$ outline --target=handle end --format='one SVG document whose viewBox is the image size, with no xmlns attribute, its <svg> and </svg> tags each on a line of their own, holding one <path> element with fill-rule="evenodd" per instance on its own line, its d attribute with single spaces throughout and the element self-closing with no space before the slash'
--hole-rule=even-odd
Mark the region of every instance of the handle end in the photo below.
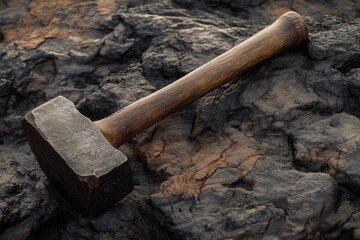
<svg viewBox="0 0 360 240">
<path fill-rule="evenodd" d="M 286 22 L 286 24 L 289 24 L 289 28 L 294 27 L 297 33 L 297 44 L 295 45 L 300 45 L 304 43 L 308 40 L 308 30 L 304 21 L 304 20 L 301 15 L 296 12 L 292 11 L 289 11 L 281 16 L 277 21 Z"/>
</svg>

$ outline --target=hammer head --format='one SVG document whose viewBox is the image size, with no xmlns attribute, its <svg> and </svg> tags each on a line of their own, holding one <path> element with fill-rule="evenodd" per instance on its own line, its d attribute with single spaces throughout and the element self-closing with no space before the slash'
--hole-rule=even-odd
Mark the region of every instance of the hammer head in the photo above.
<svg viewBox="0 0 360 240">
<path fill-rule="evenodd" d="M 23 122 L 30 146 L 41 168 L 49 179 L 70 202 L 85 215 L 90 216 L 94 216 L 103 212 L 132 191 L 133 187 L 133 178 L 127 157 L 121 152 L 113 147 L 105 138 L 97 127 L 87 118 L 78 112 L 73 103 L 65 98 L 60 96 L 40 106 L 28 113 L 25 117 Z"/>
</svg>

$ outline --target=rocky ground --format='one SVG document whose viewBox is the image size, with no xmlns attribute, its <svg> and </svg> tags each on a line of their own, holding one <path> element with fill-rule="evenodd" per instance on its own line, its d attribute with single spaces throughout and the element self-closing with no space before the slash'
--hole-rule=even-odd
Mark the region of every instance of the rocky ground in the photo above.
<svg viewBox="0 0 360 240">
<path fill-rule="evenodd" d="M 0 5 L 0 239 L 360 239 L 360 4 L 358 0 L 317 1 L 313 0 L 285 1 L 255 0 L 96 0 L 78 1 L 4 0 Z M 26 112 L 60 94 L 72 100 L 81 112 L 92 120 L 99 119 L 170 83 L 257 32 L 287 10 L 295 10 L 304 16 L 310 35 L 306 45 L 280 55 L 255 68 L 135 137 L 120 148 L 128 157 L 134 173 L 135 188 L 132 193 L 104 214 L 90 219 L 73 210 L 51 185 L 37 164 L 27 144 L 21 122 Z"/>
</svg>

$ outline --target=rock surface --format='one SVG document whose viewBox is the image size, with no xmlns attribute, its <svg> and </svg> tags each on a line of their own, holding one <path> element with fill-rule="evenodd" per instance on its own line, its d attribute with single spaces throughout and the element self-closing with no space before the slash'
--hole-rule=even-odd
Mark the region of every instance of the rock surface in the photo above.
<svg viewBox="0 0 360 240">
<path fill-rule="evenodd" d="M 351 239 L 360 239 L 360 136 L 360 2 L 351 0 L 315 1 L 311 0 L 289 1 L 151 0 L 96 0 L 76 1 L 4 0 L 0 5 L 0 239 Z M 93 120 L 99 119 L 163 87 L 247 38 L 290 9 L 304 15 L 310 34 L 306 45 L 276 57 L 237 78 L 135 137 L 120 148 L 128 156 L 134 174 L 135 188 L 133 192 L 104 214 L 94 218 L 86 218 L 70 207 L 49 182 L 38 166 L 27 144 L 21 121 L 26 112 L 58 95 L 63 95 L 75 103 L 82 114 Z"/>
</svg>

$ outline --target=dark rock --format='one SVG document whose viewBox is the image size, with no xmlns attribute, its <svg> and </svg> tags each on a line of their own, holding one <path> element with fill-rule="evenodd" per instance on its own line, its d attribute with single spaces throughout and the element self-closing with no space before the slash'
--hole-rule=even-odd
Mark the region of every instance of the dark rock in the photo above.
<svg viewBox="0 0 360 240">
<path fill-rule="evenodd" d="M 134 46 L 136 42 L 135 39 L 131 37 L 132 32 L 133 31 L 125 26 L 125 25 L 120 23 L 119 25 L 115 27 L 114 31 L 105 38 L 104 44 L 100 50 L 99 55 L 100 53 L 100 56 L 112 59 L 120 59 Z"/>
<path fill-rule="evenodd" d="M 168 83 L 190 72 L 199 66 L 209 61 L 232 47 L 236 39 L 236 31 L 232 29 L 224 29 L 211 25 L 206 25 L 184 18 L 173 18 L 169 17 L 160 19 L 172 27 L 164 30 L 162 35 L 153 38 L 152 43 L 142 56 L 143 68 L 145 77 L 159 86 L 163 87 L 162 82 Z M 158 25 L 157 20 L 153 25 Z"/>
<path fill-rule="evenodd" d="M 4 97 L 9 95 L 11 91 L 11 82 L 9 80 L 5 79 L 0 79 L 0 97 Z"/>
<path fill-rule="evenodd" d="M 79 102 L 78 107 L 80 112 L 94 120 L 97 120 L 107 116 L 137 100 L 148 95 L 156 90 L 154 86 L 142 76 L 141 69 L 136 65 L 134 65 L 129 67 L 125 73 L 110 77 L 105 80 L 106 83 L 96 92 Z"/>
<path fill-rule="evenodd" d="M 317 60 L 323 60 L 329 58 L 335 58 L 336 61 L 340 61 L 344 58 L 348 59 L 359 54 L 359 42 L 355 40 L 359 38 L 359 32 L 360 24 L 352 24 L 346 23 L 340 18 L 333 16 L 327 16 L 319 20 L 317 19 L 312 21 L 316 21 L 315 26 L 321 25 L 321 28 L 317 31 L 310 33 L 310 39 L 308 47 L 309 56 Z M 324 43 L 323 39 L 327 39 L 328 40 Z"/>
<path fill-rule="evenodd" d="M 212 3 L 225 4 L 229 5 L 229 7 L 237 9 L 241 9 L 258 6 L 266 1 L 267 0 L 254 0 L 256 1 L 248 0 L 237 0 L 233 1 L 229 0 L 222 1 L 216 0 L 204 0 L 205 2 Z"/>
<path fill-rule="evenodd" d="M 319 119 L 315 122 L 304 127 L 302 126 L 295 130 L 292 136 L 292 142 L 294 150 L 294 161 L 303 169 L 310 171 L 321 171 L 326 172 L 335 177 L 339 184 L 359 194 L 359 182 L 360 176 L 358 175 L 359 169 L 359 161 L 357 157 L 358 153 L 358 136 L 360 129 L 359 118 L 343 113 L 330 116 L 323 119 Z"/>
<path fill-rule="evenodd" d="M 19 149 L 3 145 L 0 145 L 1 157 L 0 166 L 1 174 L 0 181 L 1 185 L 0 190 L 0 239 L 27 239 L 33 231 L 43 222 L 50 218 L 53 212 L 57 206 L 57 202 L 52 193 L 51 187 L 28 150 Z"/>
<path fill-rule="evenodd" d="M 339 199 L 338 185 L 328 174 L 306 174 L 290 169 L 289 150 L 283 152 L 283 156 L 277 149 L 281 147 L 287 149 L 286 138 L 272 137 L 262 142 L 247 137 L 234 129 L 228 129 L 227 133 L 232 141 L 230 145 L 218 146 L 218 142 L 227 142 L 222 139 L 203 147 L 191 156 L 190 169 L 186 173 L 175 166 L 185 162 L 186 155 L 181 155 L 171 164 L 166 167 L 167 172 L 172 168 L 172 176 L 159 187 L 155 200 L 162 195 L 169 196 L 179 196 L 164 202 L 152 202 L 155 209 L 166 216 L 161 224 L 171 232 L 176 239 L 190 238 L 213 239 L 219 234 L 224 238 L 239 238 L 243 237 L 257 239 L 267 236 L 297 237 L 316 236 L 323 220 L 329 215 L 333 213 Z M 169 150 L 165 150 L 156 158 L 164 158 L 168 160 Z M 167 144 L 165 149 L 171 148 L 172 144 L 179 145 L 175 142 L 171 143 L 165 138 Z M 251 147 L 262 146 L 259 150 L 251 149 Z M 148 164 L 156 164 L 151 157 Z M 202 159 L 205 154 L 212 158 Z M 178 147 L 178 151 L 184 152 L 184 150 Z M 243 152 L 249 155 L 242 156 Z M 308 200 L 303 201 L 304 197 Z M 283 226 L 280 230 L 279 225 Z M 247 185 L 252 187 L 243 187 Z"/>
<path fill-rule="evenodd" d="M 13 140 L 11 141 L 18 142 L 23 142 L 24 140 L 25 134 L 22 124 L 23 116 L 17 115 L 11 115 L 4 118 L 0 130 L 1 128 L 1 133 L 5 134 L 3 135 L 9 135 L 7 136 Z"/>
</svg>

